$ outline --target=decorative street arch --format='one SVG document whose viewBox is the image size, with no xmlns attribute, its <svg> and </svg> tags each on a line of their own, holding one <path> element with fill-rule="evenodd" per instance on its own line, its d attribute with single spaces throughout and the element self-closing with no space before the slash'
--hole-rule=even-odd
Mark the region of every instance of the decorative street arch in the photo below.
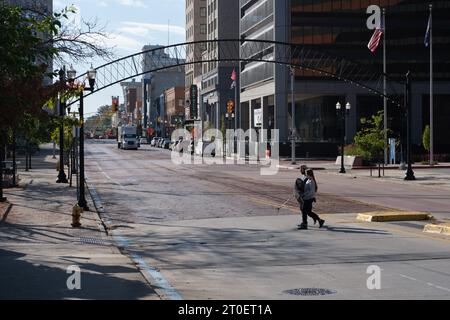
<svg viewBox="0 0 450 320">
<path fill-rule="evenodd" d="M 366 90 L 370 93 L 386 98 L 390 102 L 397 106 L 402 106 L 403 94 L 398 93 L 399 88 L 402 88 L 402 84 L 391 79 L 387 76 L 387 90 L 388 94 L 384 94 L 383 86 L 384 74 L 376 71 L 365 65 L 323 52 L 316 51 L 299 45 L 275 41 L 255 40 L 225 39 L 227 40 L 210 40 L 184 43 L 155 48 L 130 55 L 107 63 L 96 68 L 97 74 L 95 90 L 85 95 L 86 97 L 109 87 L 145 74 L 156 72 L 162 70 L 176 68 L 192 64 L 199 64 L 211 62 L 264 62 L 278 64 L 293 68 L 300 69 L 334 79 L 346 82 Z M 197 45 L 217 48 L 218 54 L 213 58 L 196 53 L 193 47 Z M 186 60 L 188 52 L 194 52 L 193 60 Z M 83 81 L 84 75 L 80 75 L 76 80 Z M 74 100 L 69 105 L 75 104 L 78 100 Z M 144 65 L 144 58 L 147 63 Z"/>
</svg>

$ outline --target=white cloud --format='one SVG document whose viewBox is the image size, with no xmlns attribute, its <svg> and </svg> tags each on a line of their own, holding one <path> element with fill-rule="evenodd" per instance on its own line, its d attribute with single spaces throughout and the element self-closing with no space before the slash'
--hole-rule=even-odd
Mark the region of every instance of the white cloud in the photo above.
<svg viewBox="0 0 450 320">
<path fill-rule="evenodd" d="M 144 4 L 142 0 L 119 0 L 119 3 L 122 5 L 135 7 L 142 8 L 147 8 L 147 5 Z"/>
<path fill-rule="evenodd" d="M 53 2 L 53 6 L 54 8 L 59 10 L 60 9 L 64 8 L 64 4 L 59 0 L 54 0 Z"/>
<path fill-rule="evenodd" d="M 167 32 L 169 27 L 170 34 L 173 34 L 183 36 L 185 35 L 185 28 L 177 26 L 172 25 L 158 24 L 145 23 L 131 22 L 123 22 L 123 27 L 119 28 L 119 31 L 125 33 L 141 37 L 148 37 L 149 34 L 153 32 Z"/>
<path fill-rule="evenodd" d="M 143 43 L 135 39 L 125 36 L 118 34 L 109 34 L 108 37 L 108 44 L 109 46 L 113 46 L 119 49 L 120 49 L 133 52 L 137 52 L 141 50 L 143 46 Z"/>
</svg>

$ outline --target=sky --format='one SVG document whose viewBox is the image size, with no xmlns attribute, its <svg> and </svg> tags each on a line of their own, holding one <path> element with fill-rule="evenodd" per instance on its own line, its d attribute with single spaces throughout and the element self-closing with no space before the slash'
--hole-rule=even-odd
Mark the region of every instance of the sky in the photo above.
<svg viewBox="0 0 450 320">
<path fill-rule="evenodd" d="M 164 45 L 185 42 L 185 0 L 80 0 L 76 1 L 54 0 L 54 11 L 56 12 L 67 6 L 74 5 L 77 9 L 77 16 L 73 17 L 73 23 L 79 23 L 81 17 L 85 20 L 98 19 L 99 25 L 104 25 L 109 38 L 106 42 L 107 46 L 114 47 L 113 53 L 118 58 L 139 52 L 143 46 L 148 44 L 157 45 Z M 111 104 L 111 96 L 119 96 L 123 103 L 123 94 L 120 85 L 118 85 L 99 92 L 85 99 L 85 116 L 93 115 L 99 106 Z M 83 64 L 73 65 L 78 74 L 87 71 L 92 63 L 94 67 L 102 65 L 106 61 L 98 59 Z"/>
</svg>

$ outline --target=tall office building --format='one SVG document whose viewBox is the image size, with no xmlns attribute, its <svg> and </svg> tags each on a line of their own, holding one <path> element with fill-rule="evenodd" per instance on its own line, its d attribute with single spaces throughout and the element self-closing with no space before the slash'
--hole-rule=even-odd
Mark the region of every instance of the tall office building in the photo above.
<svg viewBox="0 0 450 320">
<path fill-rule="evenodd" d="M 120 84 L 122 88 L 123 92 L 125 111 L 128 124 L 133 125 L 140 126 L 140 121 L 142 117 L 142 86 L 141 82 L 137 82 L 134 78 L 132 81 L 123 82 Z"/>
<path fill-rule="evenodd" d="M 142 99 L 143 103 L 142 118 L 142 125 L 145 134 L 147 128 L 152 128 L 157 131 L 158 122 L 158 118 L 162 117 L 160 97 L 166 89 L 173 87 L 185 86 L 185 67 L 183 66 L 153 71 L 171 65 L 183 64 L 186 60 L 176 57 L 171 57 L 165 52 L 162 46 L 156 45 L 147 45 L 142 48 L 142 52 L 146 52 L 142 60 L 142 69 L 145 73 L 142 79 Z"/>
<path fill-rule="evenodd" d="M 235 100 L 235 93 L 231 88 L 232 82 L 231 77 L 233 70 L 238 70 L 238 63 L 222 61 L 220 62 L 213 61 L 203 63 L 203 70 L 201 92 L 201 98 L 203 117 L 209 127 L 221 128 L 221 124 L 222 116 L 225 120 L 226 106 L 228 100 Z M 236 0 L 231 1 L 221 0 L 207 0 L 207 40 L 226 39 L 239 39 L 239 2 Z M 208 44 L 203 53 L 203 61 L 222 59 L 227 59 L 239 56 L 238 47 L 234 53 L 233 49 L 225 50 L 219 50 L 216 41 Z M 234 127 L 234 122 L 226 125 L 229 127 Z"/>
<path fill-rule="evenodd" d="M 43 13 L 52 14 L 53 10 L 53 0 L 4 0 L 7 4 L 19 6 L 26 9 L 31 9 L 36 10 Z"/>
<path fill-rule="evenodd" d="M 39 13 L 38 17 L 48 16 L 53 14 L 53 0 L 4 0 L 7 4 L 20 7 L 24 9 L 30 9 L 28 14 L 34 14 Z M 44 61 L 44 63 L 48 65 L 48 73 L 53 72 L 53 61 Z M 50 85 L 53 83 L 53 79 L 50 77 L 44 77 L 44 85 Z M 43 34 L 38 35 L 45 39 L 47 35 Z"/>
<path fill-rule="evenodd" d="M 291 0 L 292 33 L 290 41 L 303 47 L 345 58 L 349 60 L 358 62 L 382 74 L 383 68 L 383 42 L 373 54 L 367 46 L 374 31 L 367 28 L 367 9 L 369 5 L 377 5 L 386 10 L 385 28 L 387 65 L 387 72 L 390 81 L 404 82 L 406 73 L 411 70 L 412 92 L 412 141 L 417 152 L 422 144 L 422 132 L 430 120 L 429 111 L 429 48 L 425 48 L 424 41 L 429 15 L 429 3 L 433 2 L 434 10 L 433 24 L 434 64 L 434 82 L 435 135 L 436 153 L 450 153 L 450 143 L 447 138 L 447 127 L 450 122 L 450 63 L 448 57 L 450 50 L 450 3 L 446 1 L 390 0 L 358 1 L 325 1 Z M 346 143 L 352 143 L 354 135 L 360 128 L 360 118 L 369 117 L 383 109 L 384 100 L 362 88 L 306 71 L 296 72 L 296 101 L 297 105 L 296 122 L 301 144 L 299 152 L 304 156 L 306 152 L 319 155 L 329 155 L 336 152 L 340 137 L 340 124 L 337 120 L 335 106 L 338 101 L 344 106 L 348 101 L 353 106 L 346 125 Z M 406 124 L 405 110 L 389 103 L 388 108 L 388 128 L 394 131 L 394 137 L 405 139 Z M 401 85 L 397 93 L 404 93 Z M 373 84 L 382 90 L 382 84 Z"/>
<path fill-rule="evenodd" d="M 207 0 L 186 0 L 186 42 L 193 42 L 202 41 L 206 40 L 207 34 Z M 190 93 L 192 84 L 193 85 L 197 86 L 198 90 L 201 86 L 202 68 L 201 62 L 194 64 L 187 64 L 185 70 L 185 75 L 186 79 L 185 82 L 186 92 L 185 96 L 189 101 L 191 100 Z M 206 48 L 205 44 L 200 43 L 187 46 L 186 60 L 188 63 L 194 61 L 199 61 L 202 55 L 202 53 Z"/>
<path fill-rule="evenodd" d="M 297 44 L 301 48 L 309 49 L 358 62 L 369 69 L 382 73 L 383 52 L 382 43 L 374 54 L 366 47 L 374 31 L 367 28 L 367 9 L 370 4 L 386 9 L 387 71 L 390 80 L 404 81 L 407 70 L 412 72 L 412 142 L 418 147 L 422 144 L 421 139 L 424 127 L 429 124 L 429 50 L 424 44 L 429 14 L 428 1 L 406 0 L 378 0 L 370 1 L 350 0 L 346 1 L 336 0 L 321 1 L 313 0 L 240 0 L 241 16 L 240 31 L 243 41 L 241 54 L 249 51 L 244 49 L 246 39 L 272 40 Z M 369 117 L 383 109 L 383 99 L 360 87 L 319 74 L 300 69 L 295 72 L 295 91 L 296 111 L 295 128 L 298 144 L 298 155 L 333 156 L 337 154 L 341 133 L 340 123 L 336 114 L 336 102 L 344 105 L 349 102 L 352 108 L 346 123 L 346 142 L 351 143 L 360 126 L 361 117 Z M 291 151 L 288 145 L 291 132 L 290 73 L 288 68 L 279 65 L 252 62 L 241 64 L 241 94 L 243 115 L 248 117 L 242 119 L 244 129 L 255 126 L 252 118 L 254 109 L 263 109 L 263 128 L 276 128 L 280 130 L 281 152 L 287 154 Z M 446 56 L 450 49 L 450 3 L 446 1 L 434 1 L 434 79 L 435 131 L 436 152 L 446 153 L 450 151 L 450 143 L 446 137 L 446 127 L 450 120 L 450 62 Z M 388 108 L 389 128 L 395 132 L 395 137 L 404 141 L 406 127 L 405 110 L 390 104 Z M 280 60 L 270 48 L 264 52 L 266 59 Z M 382 92 L 382 84 L 372 83 Z M 401 85 L 397 93 L 404 92 Z"/>
<path fill-rule="evenodd" d="M 255 110 L 261 109 L 263 116 L 262 129 L 280 129 L 280 141 L 287 141 L 289 132 L 287 112 L 287 93 L 289 69 L 285 66 L 266 62 L 242 62 L 241 67 L 241 125 L 244 130 L 255 127 L 254 118 Z M 262 56 L 266 60 L 279 60 L 283 57 L 278 57 L 273 45 L 266 46 L 257 52 L 253 52 L 247 48 L 252 44 L 245 40 L 257 40 L 289 42 L 290 27 L 290 12 L 289 1 L 283 0 L 240 0 L 240 37 L 243 41 L 241 45 L 241 59 L 249 59 Z"/>
</svg>

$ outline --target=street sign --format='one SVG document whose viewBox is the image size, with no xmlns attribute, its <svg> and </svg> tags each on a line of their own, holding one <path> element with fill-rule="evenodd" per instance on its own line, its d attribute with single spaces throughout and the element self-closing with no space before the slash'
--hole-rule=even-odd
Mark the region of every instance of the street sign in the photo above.
<svg viewBox="0 0 450 320">
<path fill-rule="evenodd" d="M 255 109 L 254 112 L 254 126 L 259 128 L 262 127 L 262 122 L 263 118 L 262 109 Z"/>
</svg>

